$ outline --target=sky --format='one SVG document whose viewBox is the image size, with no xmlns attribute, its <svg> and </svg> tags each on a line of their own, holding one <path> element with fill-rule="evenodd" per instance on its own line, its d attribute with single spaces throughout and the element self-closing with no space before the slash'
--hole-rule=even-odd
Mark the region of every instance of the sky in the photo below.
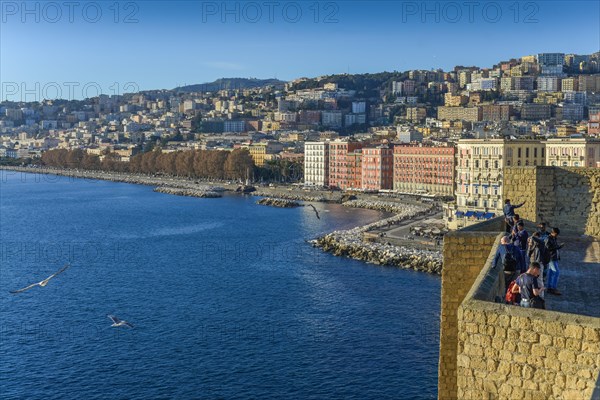
<svg viewBox="0 0 600 400">
<path fill-rule="evenodd" d="M 600 50 L 600 1 L 489 1 L 481 0 L 449 1 L 305 1 L 267 0 L 230 2 L 216 1 L 20 1 L 0 0 L 0 95 L 2 100 L 38 101 L 44 98 L 81 98 L 151 89 L 170 89 L 182 85 L 209 82 L 222 77 L 277 78 L 283 80 L 339 73 L 367 73 L 439 68 L 449 70 L 457 65 L 490 67 L 500 61 L 543 52 L 589 54 Z"/>
</svg>

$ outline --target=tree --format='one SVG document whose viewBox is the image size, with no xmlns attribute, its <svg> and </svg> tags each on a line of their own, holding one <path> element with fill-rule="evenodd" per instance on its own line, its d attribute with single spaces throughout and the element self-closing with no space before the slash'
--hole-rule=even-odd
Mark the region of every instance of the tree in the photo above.
<svg viewBox="0 0 600 400">
<path fill-rule="evenodd" d="M 244 179 L 248 177 L 249 172 L 254 170 L 254 162 L 247 149 L 235 149 L 228 155 L 225 164 L 225 172 L 227 177 L 233 179 Z"/>
</svg>

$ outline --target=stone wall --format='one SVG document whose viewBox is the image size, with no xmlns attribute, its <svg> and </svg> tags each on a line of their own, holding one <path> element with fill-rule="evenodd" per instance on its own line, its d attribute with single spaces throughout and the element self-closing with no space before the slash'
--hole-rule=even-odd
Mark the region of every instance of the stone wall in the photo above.
<svg viewBox="0 0 600 400">
<path fill-rule="evenodd" d="M 575 234 L 585 234 L 596 237 L 600 237 L 600 168 L 552 167 L 510 167 L 505 170 L 503 199 L 510 199 L 513 204 L 520 203 L 526 201 L 525 205 L 516 211 L 522 218 L 534 221 L 544 221 L 550 226 L 557 226 L 566 233 Z"/>
<path fill-rule="evenodd" d="M 464 399 L 496 398 L 509 399 L 592 399 L 600 375 L 600 318 L 543 310 L 528 309 L 490 301 L 503 285 L 498 283 L 502 276 L 497 268 L 493 268 L 493 257 L 502 235 L 498 235 L 485 265 L 457 311 L 457 398 Z"/>
<path fill-rule="evenodd" d="M 455 232 L 448 233 L 444 238 L 443 256 L 444 260 L 442 275 L 441 311 L 440 322 L 440 347 L 438 379 L 438 398 L 443 399 L 457 399 L 456 365 L 458 332 L 457 309 L 472 286 L 482 267 L 485 263 L 498 233 L 502 228 L 502 218 L 498 218 Z"/>
<path fill-rule="evenodd" d="M 490 398 L 513 399 L 567 399 L 580 400 L 593 398 L 600 369 L 600 325 L 597 318 L 588 317 L 542 310 L 536 310 L 470 299 L 463 302 L 458 311 L 457 392 L 459 399 L 483 399 Z"/>
<path fill-rule="evenodd" d="M 444 241 L 444 266 L 442 274 L 442 296 L 440 330 L 440 354 L 438 388 L 438 398 L 443 400 L 466 399 L 600 399 L 600 332 L 600 318 L 542 310 L 528 309 L 503 304 L 504 281 L 502 270 L 493 267 L 493 260 L 500 242 L 502 219 L 493 220 L 447 234 Z"/>
</svg>

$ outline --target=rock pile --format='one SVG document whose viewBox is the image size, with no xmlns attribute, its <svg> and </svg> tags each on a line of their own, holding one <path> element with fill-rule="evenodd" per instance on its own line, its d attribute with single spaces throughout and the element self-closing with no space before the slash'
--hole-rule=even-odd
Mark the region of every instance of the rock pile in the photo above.
<svg viewBox="0 0 600 400">
<path fill-rule="evenodd" d="M 211 191 L 203 189 L 190 189 L 161 186 L 154 188 L 154 192 L 183 196 L 203 198 L 218 198 L 223 197 L 221 193 L 215 191 Z"/>
<path fill-rule="evenodd" d="M 325 197 L 321 196 L 314 196 L 298 194 L 292 192 L 290 193 L 283 193 L 279 192 L 275 195 L 280 199 L 295 200 L 303 201 L 316 202 L 322 202 L 326 201 Z M 262 196 L 267 197 L 274 196 L 272 192 L 259 189 L 258 188 L 255 192 L 251 193 L 256 196 Z"/>
<path fill-rule="evenodd" d="M 416 205 L 394 202 L 385 201 L 367 200 L 351 200 L 343 203 L 344 206 L 358 208 L 362 208 L 393 213 L 397 213 L 401 214 L 407 212 L 417 212 L 423 209 L 430 210 L 432 206 L 430 205 L 424 206 L 426 205 Z"/>
<path fill-rule="evenodd" d="M 312 245 L 339 256 L 344 256 L 381 265 L 388 265 L 436 274 L 441 274 L 442 266 L 442 254 L 438 251 L 425 250 L 387 244 L 367 242 L 363 241 L 363 233 L 426 214 L 430 211 L 430 207 L 393 203 L 394 209 L 398 214 L 386 219 L 369 224 L 364 226 L 342 231 L 335 231 L 329 234 L 311 241 Z M 388 204 L 376 204 L 386 202 L 370 202 L 369 206 L 380 207 L 387 207 L 383 210 L 391 212 Z"/>
<path fill-rule="evenodd" d="M 277 198 L 275 198 L 266 197 L 257 201 L 256 204 L 276 207 L 287 208 L 299 207 L 301 205 L 297 202 L 292 200 Z"/>
</svg>

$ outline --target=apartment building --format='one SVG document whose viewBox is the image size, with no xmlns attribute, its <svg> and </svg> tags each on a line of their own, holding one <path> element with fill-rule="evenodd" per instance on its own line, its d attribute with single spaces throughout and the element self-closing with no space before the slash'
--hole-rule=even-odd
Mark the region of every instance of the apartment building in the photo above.
<svg viewBox="0 0 600 400">
<path fill-rule="evenodd" d="M 481 121 L 482 119 L 482 111 L 481 107 L 451 107 L 440 106 L 438 109 L 438 120 L 447 120 L 451 121 L 458 120 L 474 122 Z"/>
<path fill-rule="evenodd" d="M 455 146 L 401 145 L 394 146 L 393 167 L 393 190 L 405 193 L 429 194 L 443 196 L 453 196 L 454 186 L 454 178 Z"/>
<path fill-rule="evenodd" d="M 305 142 L 304 149 L 305 158 L 304 169 L 304 179 L 305 185 L 316 186 L 321 186 L 325 187 L 329 186 L 329 142 L 325 141 L 326 142 Z"/>
<path fill-rule="evenodd" d="M 474 223 L 479 220 L 491 218 L 502 213 L 503 180 L 504 168 L 512 166 L 540 166 L 545 164 L 545 143 L 535 140 L 478 139 L 463 139 L 458 141 L 456 150 L 455 173 L 455 203 L 446 204 L 444 208 L 444 218 L 450 228 L 454 229 Z"/>
<path fill-rule="evenodd" d="M 248 148 L 250 154 L 253 159 L 256 166 L 260 167 L 264 166 L 268 155 L 279 154 L 283 149 L 283 144 L 279 142 L 273 141 L 263 142 L 255 143 L 251 144 Z"/>
<path fill-rule="evenodd" d="M 374 147 L 366 147 L 362 149 L 362 158 L 361 162 L 362 174 L 362 189 L 371 190 L 392 189 L 393 185 L 393 148 L 388 145 L 381 145 Z"/>
<path fill-rule="evenodd" d="M 336 140 L 329 143 L 329 186 L 333 187 L 337 187 L 341 189 L 356 188 L 361 186 L 354 186 L 356 179 L 356 171 L 352 170 L 356 164 L 355 155 L 349 156 L 349 153 L 353 153 L 357 150 L 361 148 L 366 144 L 362 142 L 350 141 Z"/>
<path fill-rule="evenodd" d="M 589 118 L 587 130 L 588 134 L 593 135 L 600 135 L 600 107 L 590 107 L 589 110 Z"/>
<path fill-rule="evenodd" d="M 596 167 L 598 162 L 600 162 L 600 139 L 580 138 L 556 138 L 554 139 L 549 139 L 545 141 L 546 151 L 546 157 L 545 164 L 549 166 L 574 167 Z"/>
</svg>

